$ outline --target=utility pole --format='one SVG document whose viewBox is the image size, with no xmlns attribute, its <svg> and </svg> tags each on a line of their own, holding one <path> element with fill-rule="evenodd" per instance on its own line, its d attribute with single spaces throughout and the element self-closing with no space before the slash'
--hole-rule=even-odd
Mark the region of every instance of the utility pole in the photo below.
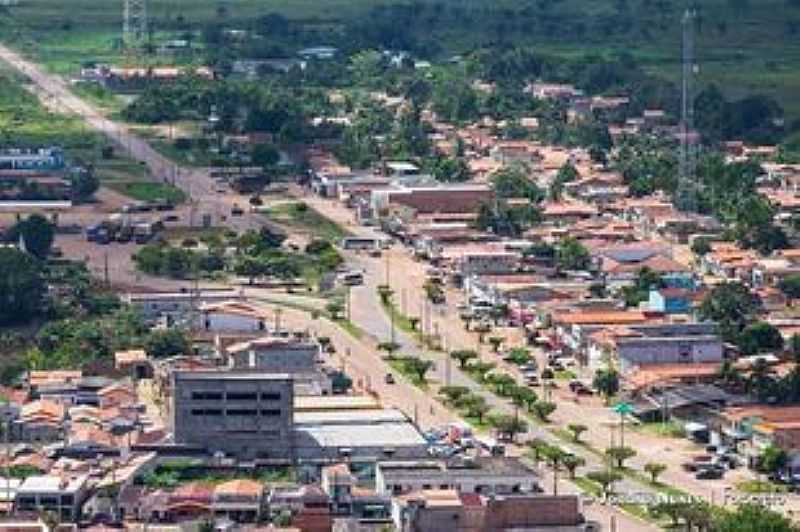
<svg viewBox="0 0 800 532">
<path fill-rule="evenodd" d="M 104 280 L 106 287 L 110 287 L 109 261 L 108 252 L 104 252 Z"/>
<path fill-rule="evenodd" d="M 681 109 L 679 171 L 679 182 L 676 203 L 681 210 L 688 211 L 693 211 L 697 210 L 696 199 L 697 193 L 696 170 L 697 142 L 694 121 L 695 110 L 694 101 L 694 78 L 697 72 L 697 66 L 695 62 L 694 39 L 695 11 L 690 4 L 685 10 L 682 20 L 682 76 Z"/>
</svg>

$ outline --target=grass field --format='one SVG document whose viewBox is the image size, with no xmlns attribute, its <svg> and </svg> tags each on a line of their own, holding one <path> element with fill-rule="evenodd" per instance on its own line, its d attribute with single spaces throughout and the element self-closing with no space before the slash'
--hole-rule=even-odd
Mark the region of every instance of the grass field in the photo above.
<svg viewBox="0 0 800 532">
<path fill-rule="evenodd" d="M 138 181 L 114 181 L 106 183 L 108 187 L 135 200 L 142 201 L 147 201 L 166 200 L 175 204 L 183 202 L 187 196 L 179 189 L 171 185 L 161 183 Z"/>
<path fill-rule="evenodd" d="M 311 207 L 302 202 L 282 204 L 262 210 L 261 212 L 274 222 L 301 231 L 306 231 L 314 238 L 324 239 L 334 243 L 349 235 L 346 230 Z"/>
<path fill-rule="evenodd" d="M 682 1 L 641 0 L 562 0 L 555 2 L 532 0 L 225 0 L 148 0 L 149 15 L 159 37 L 175 37 L 186 28 L 199 33 L 204 24 L 217 23 L 232 28 L 253 28 L 264 14 L 278 12 L 311 28 L 338 28 L 355 17 L 370 21 L 370 10 L 379 6 L 414 4 L 413 22 L 403 27 L 414 39 L 434 42 L 437 55 L 463 53 L 487 44 L 530 44 L 542 51 L 566 57 L 593 54 L 609 56 L 623 52 L 634 56 L 652 71 L 677 80 L 680 58 Z M 789 0 L 707 0 L 699 2 L 696 44 L 700 83 L 717 82 L 731 97 L 758 92 L 776 96 L 788 110 L 790 118 L 800 117 L 800 5 Z M 0 11 L 0 38 L 39 59 L 55 72 L 74 73 L 83 61 L 124 62 L 118 44 L 122 21 L 122 2 L 101 2 L 94 0 L 69 0 L 69 9 L 65 11 L 63 2 L 52 0 L 24 0 L 17 6 Z M 305 44 L 325 44 L 325 31 L 319 32 L 319 42 Z M 220 4 L 225 6 L 224 14 L 218 11 Z"/>
</svg>

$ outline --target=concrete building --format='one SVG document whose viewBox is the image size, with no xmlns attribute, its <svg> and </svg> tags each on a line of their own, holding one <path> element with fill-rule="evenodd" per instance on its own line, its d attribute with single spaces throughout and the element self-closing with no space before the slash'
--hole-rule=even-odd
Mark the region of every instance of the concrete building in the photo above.
<svg viewBox="0 0 800 532">
<path fill-rule="evenodd" d="M 188 371 L 172 373 L 173 406 L 170 413 L 170 421 L 176 443 L 195 445 L 213 452 L 219 451 L 235 455 L 240 458 L 254 458 L 284 461 L 291 459 L 293 446 L 293 401 L 294 395 L 292 378 L 285 374 L 272 374 L 261 372 Z"/>
<path fill-rule="evenodd" d="M 602 330 L 590 335 L 588 346 L 588 358 L 590 367 L 597 368 L 602 367 L 609 358 L 617 363 L 623 373 L 628 373 L 641 366 L 665 364 L 685 363 L 689 364 L 722 362 L 724 354 L 724 347 L 715 323 L 675 323 L 677 324 L 635 325 L 613 329 Z"/>
<path fill-rule="evenodd" d="M 123 301 L 131 305 L 138 310 L 146 321 L 154 321 L 163 316 L 173 317 L 197 310 L 205 304 L 228 302 L 232 300 L 241 299 L 240 292 L 233 290 L 185 290 L 187 291 L 173 292 L 131 293 L 124 296 Z"/>
<path fill-rule="evenodd" d="M 314 411 L 296 412 L 295 419 L 294 442 L 296 446 L 296 456 L 299 462 L 321 465 L 345 461 L 371 464 L 381 460 L 394 459 L 419 459 L 427 456 L 427 443 L 419 431 L 401 411 L 390 409 L 367 409 L 343 411 Z"/>
<path fill-rule="evenodd" d="M 534 493 L 539 491 L 539 476 L 515 458 L 498 457 L 464 458 L 447 461 L 426 460 L 422 461 L 387 461 L 379 462 L 376 469 L 376 492 L 385 495 L 398 495 L 423 490 L 455 490 L 461 493 L 474 493 L 486 495 L 521 493 Z"/>
<path fill-rule="evenodd" d="M 225 351 L 228 357 L 228 367 L 233 371 L 262 371 L 268 373 L 287 373 L 293 378 L 296 395 L 332 395 L 332 383 L 330 377 L 322 372 L 319 365 L 320 345 L 314 342 L 299 340 L 293 338 L 268 336 L 230 345 Z"/>
<path fill-rule="evenodd" d="M 229 367 L 233 370 L 257 370 L 270 373 L 303 373 L 316 371 L 320 348 L 317 343 L 295 340 L 291 338 L 275 337 L 270 336 L 231 345 L 226 349 L 229 359 Z"/>
<path fill-rule="evenodd" d="M 395 530 L 401 532 L 504 532 L 508 531 L 555 532 L 573 532 L 599 530 L 597 523 L 587 523 L 580 509 L 580 501 L 576 495 L 554 496 L 530 495 L 519 495 L 499 497 L 486 497 L 475 494 L 460 494 L 455 490 L 422 490 L 393 498 L 392 514 Z"/>
<path fill-rule="evenodd" d="M 265 309 L 244 301 L 235 300 L 230 301 L 207 303 L 203 304 L 199 307 L 200 313 L 200 328 L 205 331 L 220 332 L 263 333 L 267 330 L 267 325 L 271 317 Z"/>
<path fill-rule="evenodd" d="M 70 478 L 64 478 L 57 476 L 31 476 L 25 479 L 17 490 L 15 501 L 15 510 L 19 512 L 39 512 L 43 510 L 55 513 L 63 521 L 77 521 L 80 516 L 81 507 L 88 493 L 87 486 L 88 474 Z"/>
</svg>

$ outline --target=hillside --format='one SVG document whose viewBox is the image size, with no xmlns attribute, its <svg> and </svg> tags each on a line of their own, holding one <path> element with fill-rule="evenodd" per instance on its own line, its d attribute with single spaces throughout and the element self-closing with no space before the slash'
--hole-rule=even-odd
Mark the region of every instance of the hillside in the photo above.
<svg viewBox="0 0 800 532">
<path fill-rule="evenodd" d="M 259 17 L 276 12 L 292 20 L 292 31 L 275 37 L 275 43 L 291 46 L 333 42 L 348 43 L 355 47 L 387 45 L 413 49 L 424 55 L 440 57 L 490 45 L 531 45 L 544 52 L 565 56 L 628 53 L 652 71 L 673 78 L 678 75 L 681 37 L 680 20 L 685 3 L 677 0 L 423 0 L 412 2 L 375 0 L 150 0 L 149 9 L 156 33 L 200 32 L 210 24 L 224 23 L 227 27 L 245 29 L 264 22 Z M 697 47 L 701 83 L 716 82 L 732 97 L 761 92 L 776 97 L 786 109 L 789 120 L 800 118 L 800 0 L 707 0 L 699 3 Z M 2 17 L 2 38 L 40 58 L 52 69 L 67 73 L 75 70 L 82 59 L 119 60 L 115 45 L 121 23 L 121 1 L 69 0 L 69 13 L 64 16 L 64 3 L 53 0 L 22 0 L 20 6 L 6 9 Z"/>
</svg>

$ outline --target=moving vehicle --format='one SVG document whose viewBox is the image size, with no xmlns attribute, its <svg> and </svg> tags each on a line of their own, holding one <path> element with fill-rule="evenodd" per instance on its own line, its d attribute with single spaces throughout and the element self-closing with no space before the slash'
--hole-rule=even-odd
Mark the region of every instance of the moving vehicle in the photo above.
<svg viewBox="0 0 800 532">
<path fill-rule="evenodd" d="M 395 384 L 395 380 L 393 375 L 391 373 L 387 373 L 384 379 L 386 384 Z"/>
<path fill-rule="evenodd" d="M 478 447 L 488 453 L 492 456 L 505 456 L 505 446 L 499 443 L 494 439 L 489 437 L 481 436 L 475 436 L 474 441 Z"/>
<path fill-rule="evenodd" d="M 234 204 L 231 210 L 231 216 L 241 216 L 244 214 L 244 210 L 237 204 Z"/>
<path fill-rule="evenodd" d="M 362 272 L 351 271 L 345 273 L 340 276 L 340 281 L 346 286 L 358 286 L 364 284 L 364 277 Z"/>
</svg>

